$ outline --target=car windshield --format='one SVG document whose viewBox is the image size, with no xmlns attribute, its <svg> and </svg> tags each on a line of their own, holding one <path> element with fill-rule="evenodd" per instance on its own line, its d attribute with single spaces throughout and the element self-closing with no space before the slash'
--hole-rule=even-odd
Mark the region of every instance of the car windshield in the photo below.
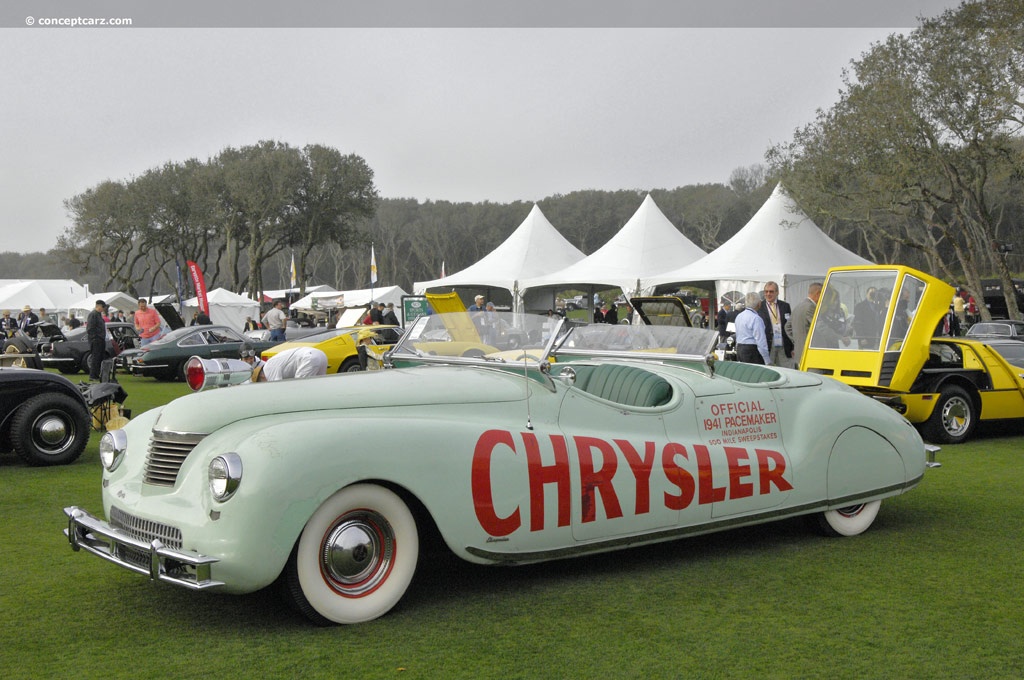
<svg viewBox="0 0 1024 680">
<path fill-rule="evenodd" d="M 973 325 L 967 332 L 968 336 L 986 335 L 995 336 L 1009 336 L 1012 334 L 1010 324 L 994 323 L 988 323 L 980 322 Z"/>
<path fill-rule="evenodd" d="M 417 319 L 389 356 L 405 365 L 411 359 L 428 363 L 447 361 L 497 364 L 508 363 L 537 365 L 559 356 L 597 356 L 626 355 L 632 358 L 671 359 L 704 359 L 712 350 L 717 341 L 717 333 L 711 330 L 685 327 L 614 324 L 574 324 L 557 316 L 481 311 L 435 314 Z"/>
<path fill-rule="evenodd" d="M 900 283 L 898 270 L 857 270 L 831 273 L 819 298 L 813 333 L 809 345 L 813 349 L 863 350 L 878 351 L 884 339 L 886 348 L 898 348 L 908 333 L 926 286 L 925 282 L 912 275 L 905 275 Z M 888 320 L 888 337 L 882 337 Z"/>
</svg>

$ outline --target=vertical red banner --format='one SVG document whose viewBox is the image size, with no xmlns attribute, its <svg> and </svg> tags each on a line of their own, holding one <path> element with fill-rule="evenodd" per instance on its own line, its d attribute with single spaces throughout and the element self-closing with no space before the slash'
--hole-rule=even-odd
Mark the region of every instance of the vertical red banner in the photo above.
<svg viewBox="0 0 1024 680">
<path fill-rule="evenodd" d="M 196 263 L 192 261 L 187 261 L 187 267 L 191 277 L 198 301 L 200 312 L 208 316 L 209 310 L 206 287 L 202 271 Z"/>
</svg>

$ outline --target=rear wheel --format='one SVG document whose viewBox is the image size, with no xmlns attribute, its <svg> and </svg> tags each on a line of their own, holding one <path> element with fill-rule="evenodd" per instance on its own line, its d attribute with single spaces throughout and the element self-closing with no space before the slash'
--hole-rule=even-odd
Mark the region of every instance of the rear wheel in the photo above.
<svg viewBox="0 0 1024 680">
<path fill-rule="evenodd" d="M 290 558 L 285 573 L 285 589 L 294 606 L 307 617 L 319 623 L 358 623 L 374 619 L 388 612 L 401 598 L 411 581 L 418 561 L 419 545 L 418 531 L 412 513 L 399 496 L 386 488 L 371 484 L 357 484 L 338 491 L 321 505 L 308 521 Z"/>
<path fill-rule="evenodd" d="M 950 385 L 943 388 L 931 416 L 922 426 L 922 432 L 926 438 L 934 443 L 957 444 L 964 442 L 971 436 L 977 424 L 977 414 L 974 401 L 964 388 L 954 385 Z"/>
<path fill-rule="evenodd" d="M 338 370 L 338 373 L 355 372 L 362 370 L 359 361 L 358 357 L 348 357 L 341 365 Z"/>
<path fill-rule="evenodd" d="M 824 512 L 817 516 L 819 529 L 826 535 L 833 536 L 853 536 L 861 534 L 868 529 L 876 517 L 880 508 L 881 501 L 873 501 L 868 503 L 858 504 Z"/>
<path fill-rule="evenodd" d="M 69 464 L 79 457 L 87 444 L 90 434 L 89 428 L 91 417 L 84 405 L 67 395 L 54 393 L 36 395 L 23 404 L 14 415 L 11 422 L 10 436 L 13 447 L 20 457 L 30 465 L 45 466 Z"/>
</svg>

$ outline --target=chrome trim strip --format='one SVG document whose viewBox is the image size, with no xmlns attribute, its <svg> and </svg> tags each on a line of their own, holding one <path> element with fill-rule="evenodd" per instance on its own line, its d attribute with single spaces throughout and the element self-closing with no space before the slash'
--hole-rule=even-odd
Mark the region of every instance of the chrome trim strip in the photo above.
<svg viewBox="0 0 1024 680">
<path fill-rule="evenodd" d="M 68 527 L 64 530 L 73 551 L 83 550 L 136 573 L 148 575 L 150 579 L 162 581 L 194 590 L 201 590 L 225 584 L 211 579 L 211 566 L 220 560 L 191 551 L 180 551 L 167 548 L 160 540 L 155 539 L 149 543 L 137 539 L 76 507 L 72 506 L 63 509 L 68 518 Z M 145 568 L 126 559 L 124 555 L 126 549 L 148 557 L 148 564 Z"/>
</svg>

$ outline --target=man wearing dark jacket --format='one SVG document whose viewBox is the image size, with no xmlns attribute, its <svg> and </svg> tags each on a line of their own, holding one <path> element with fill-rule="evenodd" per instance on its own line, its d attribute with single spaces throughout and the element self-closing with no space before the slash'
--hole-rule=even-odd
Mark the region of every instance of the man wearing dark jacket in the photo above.
<svg viewBox="0 0 1024 680">
<path fill-rule="evenodd" d="M 758 312 L 764 322 L 766 338 L 769 350 L 771 365 L 789 368 L 793 366 L 792 360 L 794 343 L 787 333 L 785 327 L 791 316 L 791 306 L 786 302 L 778 299 L 779 289 L 778 284 L 773 281 L 768 281 L 763 288 L 764 302 L 760 307 Z"/>
<path fill-rule="evenodd" d="M 104 316 L 107 306 L 103 300 L 97 300 L 94 310 L 88 315 L 86 323 L 86 332 L 90 347 L 89 364 L 90 380 L 99 382 L 101 373 L 100 369 L 106 353 L 106 332 Z"/>
</svg>

